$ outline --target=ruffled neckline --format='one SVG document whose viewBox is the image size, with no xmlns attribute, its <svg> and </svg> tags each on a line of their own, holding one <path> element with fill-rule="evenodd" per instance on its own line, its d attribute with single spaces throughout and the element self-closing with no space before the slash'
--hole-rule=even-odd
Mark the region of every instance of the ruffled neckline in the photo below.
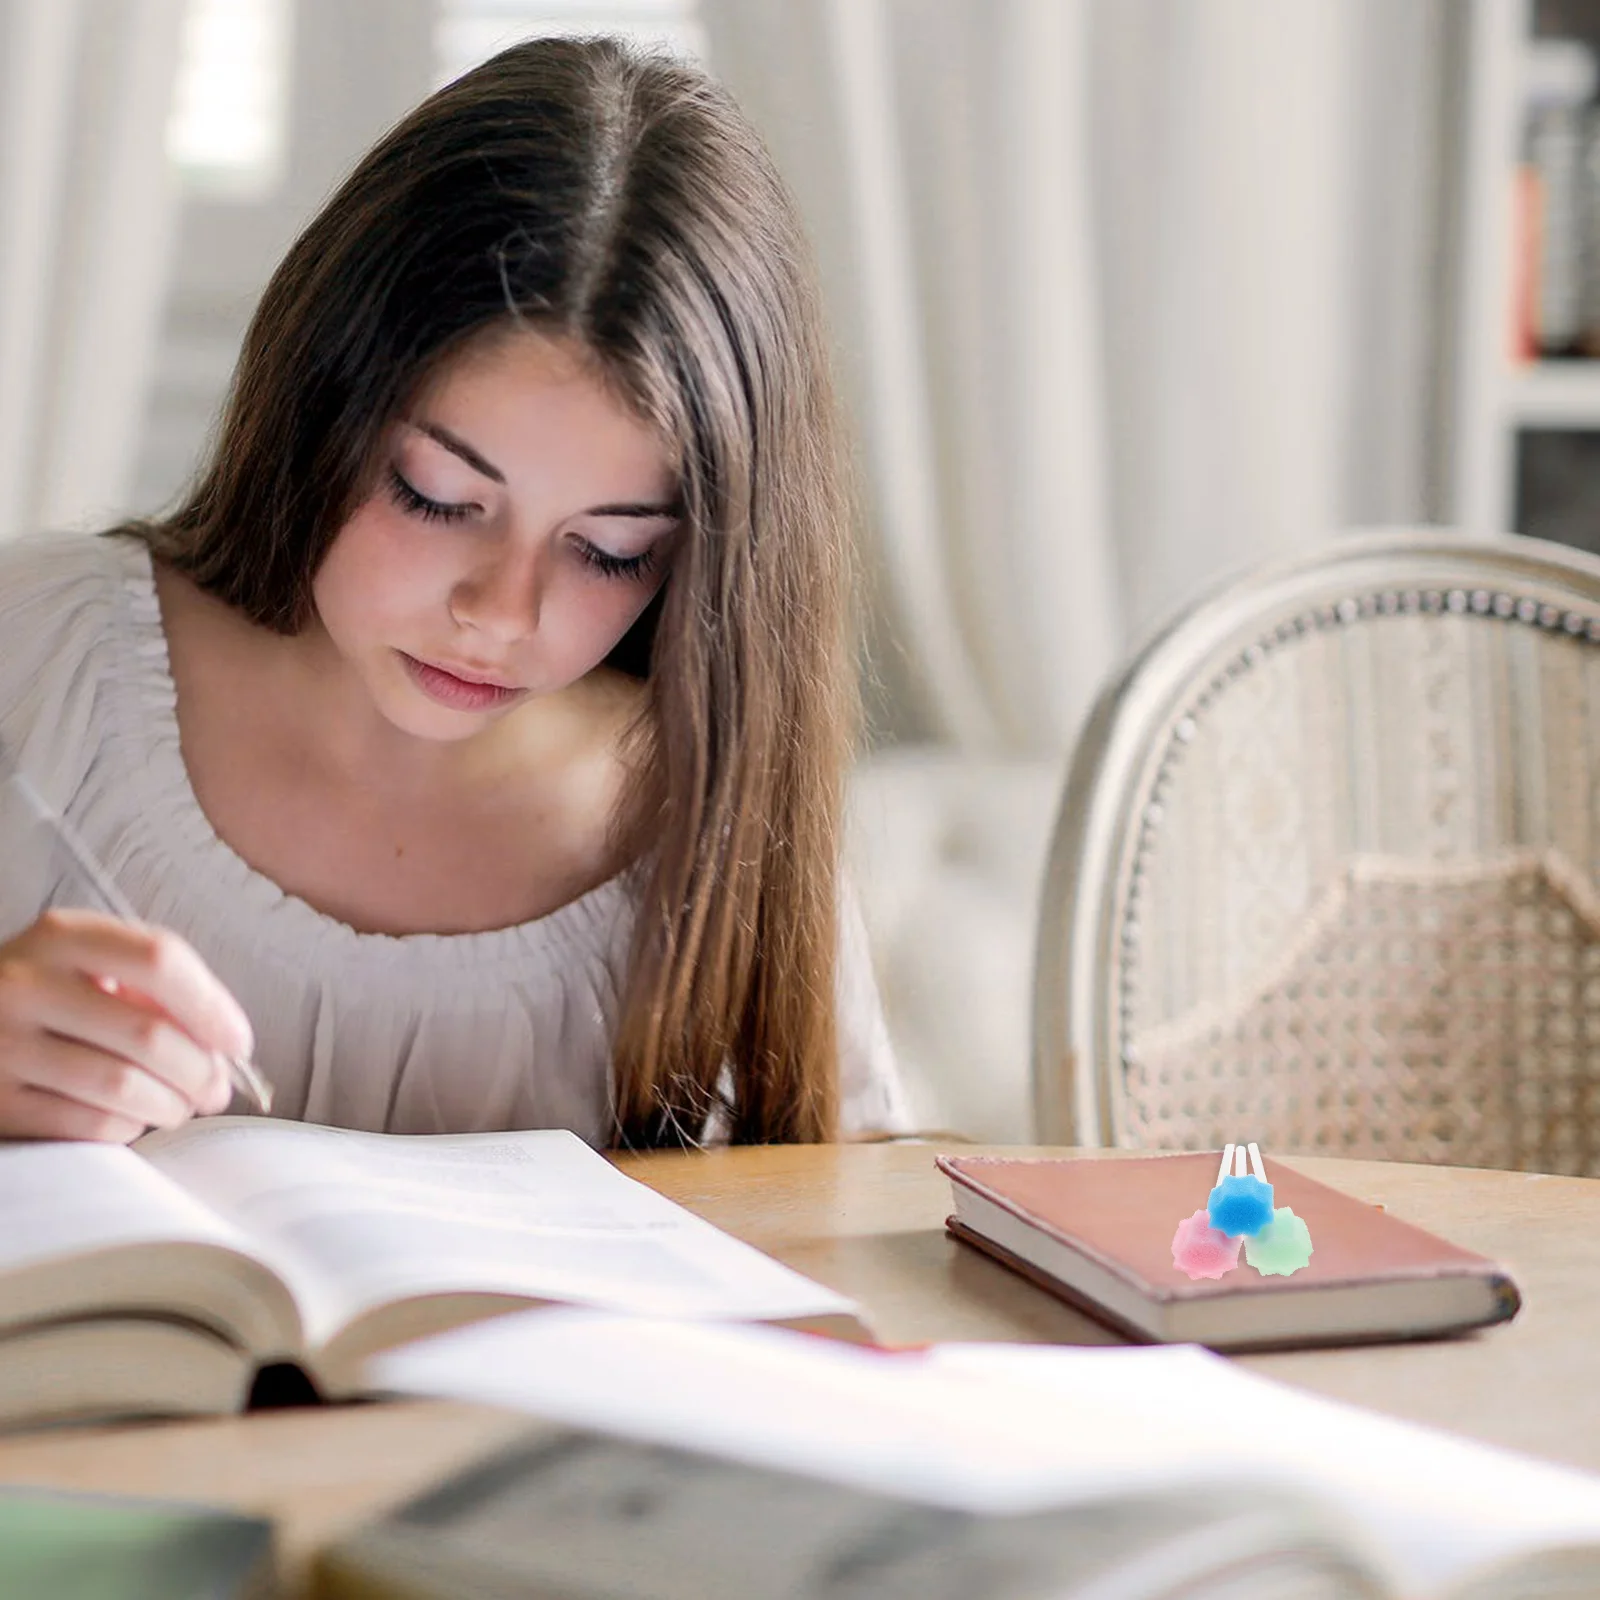
<svg viewBox="0 0 1600 1600">
<path fill-rule="evenodd" d="M 172 873 L 160 875 L 173 885 L 204 883 L 207 900 L 238 903 L 241 914 L 258 919 L 274 950 L 301 967 L 317 958 L 437 972 L 441 964 L 482 973 L 548 962 L 553 950 L 566 946 L 604 952 L 614 940 L 618 916 L 627 904 L 626 870 L 548 914 L 507 928 L 455 934 L 363 932 L 288 892 L 253 867 L 215 832 L 193 789 L 182 753 L 176 707 L 176 692 L 149 548 L 135 538 L 102 538 L 121 570 L 116 599 L 121 625 L 112 630 L 123 655 L 105 690 L 126 702 L 107 730 L 107 741 L 128 743 L 121 775 L 140 789 L 139 830 L 146 848 L 166 852 Z"/>
</svg>

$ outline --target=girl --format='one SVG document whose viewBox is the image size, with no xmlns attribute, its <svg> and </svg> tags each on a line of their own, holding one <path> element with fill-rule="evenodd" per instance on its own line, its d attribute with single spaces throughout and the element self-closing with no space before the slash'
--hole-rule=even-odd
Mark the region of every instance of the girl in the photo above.
<svg viewBox="0 0 1600 1600">
<path fill-rule="evenodd" d="M 815 1140 L 904 1120 L 857 918 L 840 905 L 836 853 L 852 699 L 845 607 L 847 506 L 819 317 L 793 209 L 758 140 L 721 90 L 698 71 L 609 42 L 542 39 L 510 49 L 432 97 L 381 141 L 299 238 L 269 284 L 248 334 L 209 464 L 175 513 L 95 537 L 32 539 L 0 550 L 0 739 L 99 854 L 148 921 L 140 927 L 70 909 L 72 884 L 40 878 L 41 851 L 13 803 L 0 822 L 0 1017 L 0 1135 L 124 1139 L 228 1104 L 215 1053 L 253 1050 L 284 1114 L 350 1127 L 420 1133 L 563 1124 L 599 1144 Z"/>
</svg>

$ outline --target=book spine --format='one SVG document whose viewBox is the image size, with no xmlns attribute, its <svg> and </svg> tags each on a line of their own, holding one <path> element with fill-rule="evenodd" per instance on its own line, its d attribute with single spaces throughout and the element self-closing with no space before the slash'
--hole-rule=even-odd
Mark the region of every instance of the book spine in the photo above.
<svg viewBox="0 0 1600 1600">
<path fill-rule="evenodd" d="M 1582 229 L 1582 321 L 1580 345 L 1583 354 L 1590 357 L 1600 356 L 1600 110 L 1591 106 L 1585 114 L 1580 174 L 1580 218 Z"/>
<path fill-rule="evenodd" d="M 1569 104 L 1537 108 L 1530 121 L 1530 156 L 1536 184 L 1538 217 L 1533 339 L 1540 356 L 1560 356 L 1578 353 L 1584 324 L 1582 195 L 1584 190 L 1585 114 Z"/>
</svg>

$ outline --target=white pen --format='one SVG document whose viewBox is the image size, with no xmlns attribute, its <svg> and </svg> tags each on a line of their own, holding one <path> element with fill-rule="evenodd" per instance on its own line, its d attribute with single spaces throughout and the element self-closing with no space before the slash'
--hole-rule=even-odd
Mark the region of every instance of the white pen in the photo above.
<svg viewBox="0 0 1600 1600">
<path fill-rule="evenodd" d="M 137 923 L 144 921 L 66 818 L 50 806 L 0 741 L 0 781 L 10 780 L 37 819 L 46 826 L 68 854 L 103 903 L 103 909 L 124 920 Z M 272 1087 L 250 1061 L 216 1051 L 228 1069 L 230 1080 L 264 1113 L 270 1112 L 273 1095 Z"/>
</svg>

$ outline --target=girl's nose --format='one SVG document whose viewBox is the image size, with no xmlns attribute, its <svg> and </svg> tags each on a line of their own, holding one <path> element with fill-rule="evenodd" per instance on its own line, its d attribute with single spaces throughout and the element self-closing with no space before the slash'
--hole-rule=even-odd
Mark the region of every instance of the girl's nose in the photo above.
<svg viewBox="0 0 1600 1600">
<path fill-rule="evenodd" d="M 448 610 L 459 627 L 508 645 L 527 637 L 537 629 L 544 585 L 542 563 L 535 556 L 508 556 L 486 563 L 458 581 L 451 594 Z"/>
</svg>

